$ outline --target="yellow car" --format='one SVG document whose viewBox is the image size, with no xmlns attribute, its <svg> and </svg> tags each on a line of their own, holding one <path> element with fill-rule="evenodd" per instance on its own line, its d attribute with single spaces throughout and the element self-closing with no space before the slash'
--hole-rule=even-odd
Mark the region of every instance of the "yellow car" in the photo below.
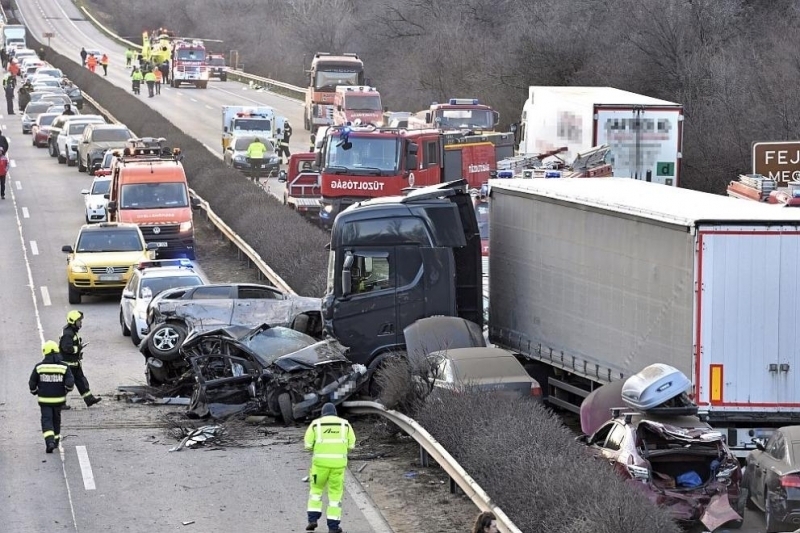
<svg viewBox="0 0 800 533">
<path fill-rule="evenodd" d="M 74 246 L 66 245 L 62 247 L 62 251 L 68 254 L 67 264 L 68 298 L 70 304 L 80 304 L 82 296 L 88 294 L 111 293 L 121 291 L 127 284 L 132 274 L 134 266 L 141 261 L 151 259 L 157 243 L 146 244 L 139 227 L 135 224 L 113 223 L 92 224 L 83 225 L 80 229 Z"/>
</svg>

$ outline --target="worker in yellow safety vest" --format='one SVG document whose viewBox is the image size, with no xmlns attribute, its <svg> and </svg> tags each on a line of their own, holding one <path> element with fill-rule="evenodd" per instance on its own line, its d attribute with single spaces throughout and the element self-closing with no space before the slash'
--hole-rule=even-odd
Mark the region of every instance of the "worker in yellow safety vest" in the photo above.
<svg viewBox="0 0 800 533">
<path fill-rule="evenodd" d="M 148 90 L 148 97 L 154 97 L 154 93 L 156 78 L 155 74 L 151 71 L 147 71 L 144 76 L 144 81 L 146 82 Z"/>
<path fill-rule="evenodd" d="M 326 487 L 328 495 L 327 522 L 329 533 L 341 533 L 342 500 L 344 489 L 344 478 L 348 460 L 348 451 L 355 447 L 356 439 L 355 433 L 347 420 L 338 417 L 335 405 L 327 402 L 322 409 L 321 417 L 313 421 L 306 430 L 304 442 L 306 451 L 312 451 L 313 455 L 309 478 L 310 491 L 307 510 L 308 524 L 305 531 L 315 531 L 322 514 L 323 506 L 322 497 Z"/>
</svg>

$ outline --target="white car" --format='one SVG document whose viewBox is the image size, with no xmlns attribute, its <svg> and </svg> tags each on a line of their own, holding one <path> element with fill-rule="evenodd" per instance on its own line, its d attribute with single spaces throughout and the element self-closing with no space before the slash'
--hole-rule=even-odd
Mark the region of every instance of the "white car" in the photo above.
<svg viewBox="0 0 800 533">
<path fill-rule="evenodd" d="M 56 139 L 56 144 L 58 151 L 58 163 L 65 163 L 69 166 L 75 166 L 77 163 L 78 151 L 78 141 L 87 125 L 91 123 L 105 123 L 104 117 L 97 115 L 74 115 L 74 118 L 64 122 Z"/>
<path fill-rule="evenodd" d="M 164 290 L 187 286 L 205 285 L 209 282 L 203 275 L 193 269 L 191 261 L 184 259 L 148 261 L 140 263 L 134 271 L 121 296 L 119 320 L 123 336 L 130 336 L 134 345 L 138 346 L 142 339 L 148 334 L 147 313 L 148 305 L 153 297 Z"/>
<path fill-rule="evenodd" d="M 59 69 L 52 66 L 48 64 L 46 64 L 41 67 L 37 69 L 34 75 L 39 76 L 49 76 L 60 80 L 64 77 L 63 72 Z"/>
<path fill-rule="evenodd" d="M 107 210 L 106 208 L 108 200 L 107 196 L 110 191 L 110 187 L 112 179 L 109 175 L 102 177 L 95 177 L 93 181 L 90 189 L 83 189 L 80 193 L 84 196 L 85 208 L 85 220 L 87 224 L 91 223 L 106 222 Z"/>
</svg>

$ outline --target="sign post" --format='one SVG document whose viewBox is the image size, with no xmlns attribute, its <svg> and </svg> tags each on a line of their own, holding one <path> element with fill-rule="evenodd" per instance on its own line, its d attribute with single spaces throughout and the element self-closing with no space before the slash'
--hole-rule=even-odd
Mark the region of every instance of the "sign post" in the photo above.
<svg viewBox="0 0 800 533">
<path fill-rule="evenodd" d="M 44 32 L 43 35 L 43 37 L 47 39 L 47 45 L 49 49 L 51 47 L 50 40 L 50 39 L 55 37 L 55 33 L 51 32 Z"/>
<path fill-rule="evenodd" d="M 753 174 L 760 174 L 775 181 L 781 186 L 793 181 L 800 181 L 800 141 L 777 141 L 775 142 L 757 142 L 753 144 L 752 155 L 752 168 Z"/>
</svg>

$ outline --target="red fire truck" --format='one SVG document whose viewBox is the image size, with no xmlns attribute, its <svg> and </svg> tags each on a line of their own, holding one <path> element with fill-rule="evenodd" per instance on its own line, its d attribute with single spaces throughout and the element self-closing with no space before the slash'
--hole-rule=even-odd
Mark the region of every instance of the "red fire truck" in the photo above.
<svg viewBox="0 0 800 533">
<path fill-rule="evenodd" d="M 318 216 L 320 204 L 320 173 L 314 169 L 315 153 L 295 153 L 290 156 L 288 164 L 288 173 L 284 170 L 280 170 L 278 181 L 285 184 L 285 188 L 283 196 L 283 204 L 287 205 L 305 217 L 314 218 Z"/>
<path fill-rule="evenodd" d="M 209 78 L 209 68 L 206 62 L 206 53 L 204 43 L 200 40 L 175 40 L 173 44 L 170 79 L 171 86 L 175 88 L 179 87 L 183 83 L 192 84 L 199 88 L 206 89 Z"/>
<path fill-rule="evenodd" d="M 320 223 L 327 228 L 341 210 L 358 201 L 378 197 L 402 194 L 403 190 L 412 187 L 420 187 L 463 178 L 474 188 L 479 188 L 488 181 L 491 172 L 496 169 L 496 161 L 513 155 L 513 133 L 492 133 L 474 136 L 463 132 L 443 132 L 437 129 L 411 129 L 379 128 L 374 126 L 358 127 L 330 127 L 316 154 L 316 165 L 321 171 L 321 190 Z"/>
</svg>

